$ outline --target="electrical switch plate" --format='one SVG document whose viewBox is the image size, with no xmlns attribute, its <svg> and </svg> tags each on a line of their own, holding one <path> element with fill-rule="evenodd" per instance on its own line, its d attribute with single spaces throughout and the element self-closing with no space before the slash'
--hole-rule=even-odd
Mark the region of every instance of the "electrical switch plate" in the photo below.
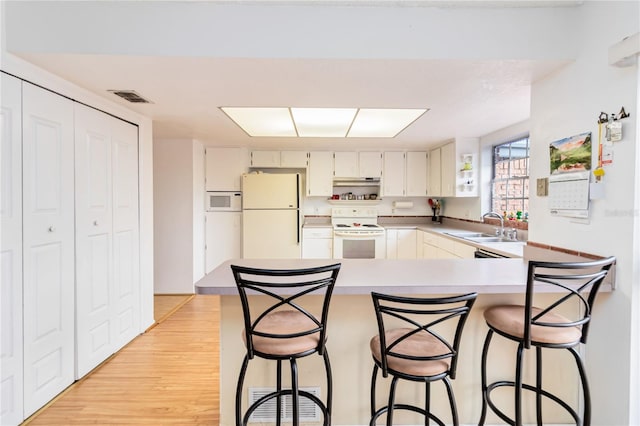
<svg viewBox="0 0 640 426">
<path fill-rule="evenodd" d="M 537 196 L 547 196 L 548 194 L 548 182 L 549 182 L 548 178 L 540 178 L 536 180 L 536 192 Z"/>
</svg>

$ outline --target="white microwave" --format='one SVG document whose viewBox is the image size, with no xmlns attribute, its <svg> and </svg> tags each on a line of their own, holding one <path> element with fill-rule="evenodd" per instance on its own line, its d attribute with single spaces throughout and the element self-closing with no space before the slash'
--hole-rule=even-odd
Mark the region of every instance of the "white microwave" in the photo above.
<svg viewBox="0 0 640 426">
<path fill-rule="evenodd" d="M 241 211 L 242 207 L 242 193 L 233 191 L 229 192 L 215 191 L 217 192 L 206 192 L 206 211 Z"/>
</svg>

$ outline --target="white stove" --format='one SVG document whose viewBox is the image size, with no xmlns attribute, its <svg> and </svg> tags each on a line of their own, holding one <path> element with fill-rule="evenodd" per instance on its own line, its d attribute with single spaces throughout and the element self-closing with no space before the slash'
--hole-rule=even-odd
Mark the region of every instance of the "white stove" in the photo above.
<svg viewBox="0 0 640 426">
<path fill-rule="evenodd" d="M 335 231 L 356 232 L 381 232 L 385 233 L 383 228 L 377 224 L 377 209 L 369 207 L 342 207 L 338 208 L 332 208 L 331 222 Z"/>
<path fill-rule="evenodd" d="M 334 258 L 384 258 L 386 255 L 386 234 L 385 229 L 377 224 L 377 209 L 370 207 L 338 207 L 332 209 L 331 222 L 334 230 L 333 235 L 333 244 Z"/>
</svg>

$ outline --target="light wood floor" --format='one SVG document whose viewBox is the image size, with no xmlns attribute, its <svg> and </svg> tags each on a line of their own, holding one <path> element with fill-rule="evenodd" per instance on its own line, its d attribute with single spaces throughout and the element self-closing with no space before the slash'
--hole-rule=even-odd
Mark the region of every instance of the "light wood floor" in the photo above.
<svg viewBox="0 0 640 426">
<path fill-rule="evenodd" d="M 82 380 L 74 385 L 43 410 L 24 422 L 30 425 L 69 425 L 112 424 L 123 425 L 144 424 L 219 425 L 219 329 L 220 297 L 197 295 L 157 325 L 136 339 Z"/>
<path fill-rule="evenodd" d="M 154 320 L 158 323 L 163 321 L 172 314 L 184 304 L 190 300 L 190 299 L 195 296 L 186 294 L 184 295 L 175 295 L 172 294 L 168 295 L 154 295 Z"/>
</svg>

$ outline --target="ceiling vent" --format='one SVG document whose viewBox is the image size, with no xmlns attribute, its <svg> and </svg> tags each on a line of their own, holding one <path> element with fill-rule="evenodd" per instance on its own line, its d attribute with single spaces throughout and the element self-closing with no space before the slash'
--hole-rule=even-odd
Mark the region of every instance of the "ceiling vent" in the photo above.
<svg viewBox="0 0 640 426">
<path fill-rule="evenodd" d="M 107 90 L 110 92 L 132 103 L 152 103 L 146 99 L 141 96 L 136 92 L 132 90 Z"/>
</svg>

